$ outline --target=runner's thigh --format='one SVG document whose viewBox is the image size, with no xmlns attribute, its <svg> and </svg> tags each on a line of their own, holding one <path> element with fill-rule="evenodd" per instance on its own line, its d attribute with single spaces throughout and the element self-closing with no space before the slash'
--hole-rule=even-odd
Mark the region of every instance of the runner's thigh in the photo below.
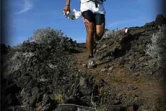
<svg viewBox="0 0 166 111">
<path fill-rule="evenodd" d="M 105 24 L 105 15 L 103 14 L 95 14 L 95 19 L 96 29 L 96 33 L 98 36 L 102 36 L 103 32 L 104 34 Z"/>
<path fill-rule="evenodd" d="M 95 23 L 95 15 L 93 14 L 94 13 L 89 10 L 82 12 L 82 17 L 83 15 L 84 22 L 91 22 Z"/>
</svg>

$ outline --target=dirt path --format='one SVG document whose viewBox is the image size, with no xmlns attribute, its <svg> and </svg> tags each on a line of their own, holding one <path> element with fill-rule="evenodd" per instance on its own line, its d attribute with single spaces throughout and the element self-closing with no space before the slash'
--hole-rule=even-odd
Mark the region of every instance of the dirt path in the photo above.
<svg viewBox="0 0 166 111">
<path fill-rule="evenodd" d="M 162 97 L 164 97 L 164 93 L 163 88 L 159 82 L 154 80 L 148 80 L 141 76 L 140 76 L 142 72 L 140 72 L 137 74 L 136 74 L 133 76 L 131 72 L 118 64 L 113 62 L 108 63 L 104 63 L 97 66 L 97 68 L 93 69 L 89 69 L 85 67 L 83 67 L 83 64 L 87 64 L 87 50 L 83 48 L 81 53 L 74 54 L 73 57 L 76 61 L 77 66 L 76 66 L 79 70 L 79 71 L 84 73 L 93 75 L 95 78 L 100 80 L 102 79 L 106 82 L 111 86 L 115 88 L 118 94 L 118 95 L 125 94 L 129 96 L 134 95 L 136 96 L 136 100 L 138 96 L 139 97 L 143 99 L 144 103 L 148 105 L 149 106 L 153 106 L 158 107 L 159 102 L 163 101 L 165 102 Z M 108 66 L 108 65 L 110 66 L 109 71 L 103 72 L 101 70 Z"/>
</svg>

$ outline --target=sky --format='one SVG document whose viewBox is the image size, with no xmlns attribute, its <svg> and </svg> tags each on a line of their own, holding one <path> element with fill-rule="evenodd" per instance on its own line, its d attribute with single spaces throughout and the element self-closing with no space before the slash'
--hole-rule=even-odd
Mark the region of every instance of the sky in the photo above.
<svg viewBox="0 0 166 111">
<path fill-rule="evenodd" d="M 39 29 L 46 28 L 50 27 L 56 30 L 62 30 L 62 31 L 66 36 L 71 37 L 74 41 L 75 39 L 78 43 L 83 42 L 85 42 L 86 38 L 86 32 L 85 27 L 83 23 L 82 18 L 80 18 L 76 20 L 70 20 L 66 18 L 63 14 L 63 9 L 65 5 L 65 0 L 7 0 L 3 3 L 5 15 L 5 22 L 3 28 L 5 29 L 6 35 L 5 33 L 5 38 L 3 42 L 8 45 L 13 46 L 17 45 L 28 39 L 29 37 L 33 36 L 34 32 Z M 126 27 L 139 26 L 143 26 L 145 23 L 150 22 L 155 20 L 156 16 L 157 15 L 161 13 L 162 13 L 159 7 L 160 0 L 107 0 L 104 4 L 106 12 L 106 28 L 110 30 L 119 29 Z M 75 9 L 79 11 L 80 9 L 80 0 L 71 0 L 71 9 Z"/>
</svg>

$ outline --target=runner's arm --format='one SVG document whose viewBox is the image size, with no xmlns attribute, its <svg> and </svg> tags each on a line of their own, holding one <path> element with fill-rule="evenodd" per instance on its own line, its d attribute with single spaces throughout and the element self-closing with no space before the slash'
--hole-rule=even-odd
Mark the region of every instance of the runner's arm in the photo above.
<svg viewBox="0 0 166 111">
<path fill-rule="evenodd" d="M 65 15 L 67 15 L 67 12 L 70 12 L 70 0 L 66 0 L 66 4 L 64 8 Z"/>
<path fill-rule="evenodd" d="M 66 6 L 70 6 L 70 0 L 66 0 Z"/>
</svg>

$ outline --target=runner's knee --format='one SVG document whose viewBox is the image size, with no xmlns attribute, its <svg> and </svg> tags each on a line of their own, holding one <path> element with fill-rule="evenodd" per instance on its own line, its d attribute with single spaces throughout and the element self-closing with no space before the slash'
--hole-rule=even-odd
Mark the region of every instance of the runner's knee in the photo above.
<svg viewBox="0 0 166 111">
<path fill-rule="evenodd" d="M 97 39 L 101 39 L 102 35 L 103 36 L 105 28 L 105 25 L 103 24 L 101 25 L 97 25 L 96 28 L 96 37 Z"/>
<path fill-rule="evenodd" d="M 101 38 L 104 32 L 103 30 L 99 30 L 101 31 L 96 31 L 96 36 L 100 38 L 100 36 Z"/>
</svg>

